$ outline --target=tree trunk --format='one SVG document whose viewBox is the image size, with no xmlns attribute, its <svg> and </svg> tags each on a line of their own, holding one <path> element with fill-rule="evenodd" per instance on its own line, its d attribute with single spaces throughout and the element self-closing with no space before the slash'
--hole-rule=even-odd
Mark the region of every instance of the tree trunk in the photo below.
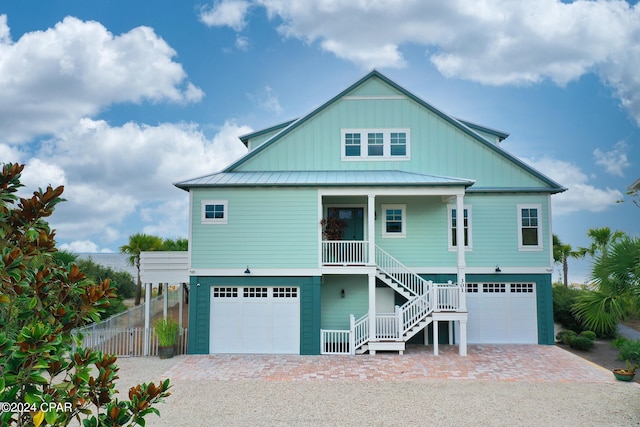
<svg viewBox="0 0 640 427">
<path fill-rule="evenodd" d="M 140 265 L 140 261 L 139 256 L 138 256 L 135 263 L 137 270 L 137 286 L 135 298 L 135 306 L 139 306 L 141 302 L 142 285 L 141 280 Z"/>
<path fill-rule="evenodd" d="M 565 287 L 568 287 L 568 264 L 566 256 L 563 260 L 563 271 L 564 283 Z"/>
</svg>

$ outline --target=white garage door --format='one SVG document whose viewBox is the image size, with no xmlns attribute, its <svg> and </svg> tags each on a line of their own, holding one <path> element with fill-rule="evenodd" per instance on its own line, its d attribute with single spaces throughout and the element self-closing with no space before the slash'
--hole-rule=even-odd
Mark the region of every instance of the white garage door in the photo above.
<svg viewBox="0 0 640 427">
<path fill-rule="evenodd" d="M 467 323 L 468 343 L 538 343 L 537 326 L 536 291 L 535 283 L 467 283 L 468 325 Z"/>
<path fill-rule="evenodd" d="M 299 354 L 300 340 L 300 317 L 299 288 L 295 287 L 211 287 L 211 298 L 210 353 L 295 354 Z"/>
</svg>

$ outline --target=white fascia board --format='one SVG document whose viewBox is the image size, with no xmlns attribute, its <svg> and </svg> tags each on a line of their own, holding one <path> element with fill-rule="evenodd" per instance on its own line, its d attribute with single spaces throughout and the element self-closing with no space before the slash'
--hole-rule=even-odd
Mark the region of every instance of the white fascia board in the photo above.
<svg viewBox="0 0 640 427">
<path fill-rule="evenodd" d="M 551 274 L 553 271 L 553 266 L 526 267 L 510 266 L 503 266 L 498 263 L 495 265 L 489 266 L 471 267 L 467 266 L 465 270 L 466 274 Z M 449 274 L 453 275 L 457 274 L 457 268 L 454 266 L 448 266 L 446 267 L 410 267 L 410 269 L 418 274 Z M 495 272 L 496 265 L 499 266 L 501 271 L 500 273 Z"/>
<path fill-rule="evenodd" d="M 435 187 L 418 187 L 414 188 L 400 187 L 352 187 L 330 188 L 319 188 L 318 191 L 321 196 L 367 196 L 372 194 L 376 196 L 453 196 L 465 194 L 465 187 L 433 186 Z"/>
</svg>

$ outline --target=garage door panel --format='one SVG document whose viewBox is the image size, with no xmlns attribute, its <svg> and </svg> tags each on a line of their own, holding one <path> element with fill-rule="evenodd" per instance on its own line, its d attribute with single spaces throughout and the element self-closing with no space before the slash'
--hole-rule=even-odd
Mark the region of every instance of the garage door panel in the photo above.
<svg viewBox="0 0 640 427">
<path fill-rule="evenodd" d="M 225 288 L 213 287 L 211 295 L 211 310 L 210 353 L 287 353 L 298 354 L 300 340 L 299 289 L 292 287 L 283 288 L 259 287 L 245 287 Z"/>
<path fill-rule="evenodd" d="M 468 343 L 537 343 L 537 316 L 535 290 L 535 283 L 474 283 L 468 284 L 467 303 L 469 313 L 467 327 Z"/>
</svg>

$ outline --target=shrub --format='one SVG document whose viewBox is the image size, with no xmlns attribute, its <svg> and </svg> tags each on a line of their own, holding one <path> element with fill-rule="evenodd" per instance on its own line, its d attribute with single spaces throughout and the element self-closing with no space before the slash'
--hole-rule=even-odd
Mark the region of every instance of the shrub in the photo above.
<svg viewBox="0 0 640 427">
<path fill-rule="evenodd" d="M 584 336 L 573 336 L 570 340 L 570 344 L 571 348 L 582 351 L 587 351 L 591 349 L 594 345 L 594 341 Z"/>
<path fill-rule="evenodd" d="M 553 300 L 553 307 L 554 321 L 565 328 L 579 332 L 583 330 L 583 327 L 577 318 L 572 313 L 571 309 L 576 300 L 585 290 L 560 286 L 554 286 L 552 290 Z"/>
<path fill-rule="evenodd" d="M 585 330 L 587 331 L 582 331 L 579 335 L 587 338 L 593 341 L 596 339 L 596 334 L 592 331 Z"/>
<path fill-rule="evenodd" d="M 619 336 L 611 341 L 611 345 L 614 347 L 619 349 L 623 344 L 630 340 L 622 336 Z"/>
<path fill-rule="evenodd" d="M 566 345 L 569 345 L 572 337 L 576 337 L 577 333 L 571 330 L 564 330 L 559 332 L 556 336 L 556 341 L 561 342 Z"/>
<path fill-rule="evenodd" d="M 640 362 L 640 340 L 624 340 L 618 348 L 619 350 L 618 357 L 617 355 L 618 360 L 629 360 L 637 362 Z"/>
</svg>

